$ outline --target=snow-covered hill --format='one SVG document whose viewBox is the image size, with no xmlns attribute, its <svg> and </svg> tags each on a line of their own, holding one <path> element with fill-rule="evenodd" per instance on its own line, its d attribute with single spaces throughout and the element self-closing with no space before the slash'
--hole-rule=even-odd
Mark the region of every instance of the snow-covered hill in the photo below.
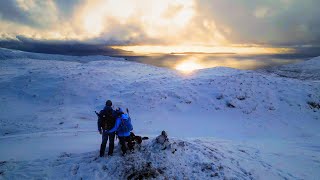
<svg viewBox="0 0 320 180">
<path fill-rule="evenodd" d="M 114 156 L 105 158 L 97 158 L 98 151 L 89 152 L 74 154 L 76 153 L 62 153 L 58 156 L 52 159 L 40 159 L 29 161 L 5 161 L 0 164 L 0 169 L 2 169 L 4 177 L 8 179 L 105 179 L 146 179 L 150 178 L 163 179 L 280 179 L 291 179 L 298 178 L 295 174 L 291 174 L 283 171 L 283 166 L 275 167 L 264 160 L 260 153 L 259 149 L 236 144 L 225 141 L 201 138 L 196 140 L 187 139 L 187 141 L 175 140 L 170 141 L 175 144 L 175 152 L 171 149 L 163 150 L 153 141 L 149 141 L 144 144 L 143 149 L 135 152 L 124 157 L 120 156 L 120 148 L 116 146 L 116 152 Z"/>
<path fill-rule="evenodd" d="M 191 74 L 184 74 L 172 70 L 101 56 L 79 57 L 28 53 L 4 49 L 0 49 L 0 132 L 0 162 L 0 178 L 47 177 L 51 179 L 55 177 L 94 179 L 105 177 L 128 177 L 134 173 L 143 171 L 148 164 L 155 169 L 158 178 L 199 179 L 215 177 L 219 179 L 235 177 L 241 179 L 269 179 L 265 174 L 272 174 L 273 178 L 304 179 L 320 177 L 317 169 L 320 165 L 319 143 L 320 111 L 318 107 L 320 96 L 320 83 L 316 80 L 303 80 L 286 78 L 253 71 L 247 71 L 221 67 L 197 71 Z M 135 133 L 152 137 L 145 144 L 145 151 L 139 151 L 124 158 L 117 155 L 109 159 L 96 159 L 100 138 L 96 130 L 96 118 L 93 110 L 100 110 L 107 99 L 113 100 L 115 107 L 128 107 L 132 116 Z M 159 151 L 153 147 L 152 138 L 164 129 L 168 131 L 170 136 L 175 138 L 173 142 L 188 144 L 189 149 L 180 147 L 175 154 Z M 297 65 L 301 68 L 319 68 L 319 58 Z M 126 159 L 137 159 L 128 167 L 122 165 Z M 43 169 L 41 164 L 48 164 L 48 168 Z M 219 172 L 219 164 L 225 169 Z M 209 167 L 202 170 L 202 166 Z M 166 166 L 166 170 L 160 169 Z"/>
<path fill-rule="evenodd" d="M 262 70 L 262 72 L 272 73 L 280 76 L 283 77 L 295 78 L 303 80 L 307 79 L 316 80 L 320 80 L 320 57 L 316 57 L 305 62 L 303 62 L 292 64 L 279 66 L 273 67 L 266 69 Z"/>
</svg>

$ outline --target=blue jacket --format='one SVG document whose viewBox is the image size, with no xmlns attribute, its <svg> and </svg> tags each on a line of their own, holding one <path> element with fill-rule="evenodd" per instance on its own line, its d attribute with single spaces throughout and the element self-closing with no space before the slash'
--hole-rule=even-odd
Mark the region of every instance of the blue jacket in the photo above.
<svg viewBox="0 0 320 180">
<path fill-rule="evenodd" d="M 117 131 L 117 135 L 120 137 L 126 137 L 130 136 L 130 130 L 123 132 L 124 131 L 119 131 L 119 129 L 121 122 L 121 117 L 118 117 L 116 120 L 115 126 L 110 130 L 106 132 L 111 133 Z M 130 123 L 131 125 L 131 120 L 130 116 L 128 120 Z"/>
</svg>

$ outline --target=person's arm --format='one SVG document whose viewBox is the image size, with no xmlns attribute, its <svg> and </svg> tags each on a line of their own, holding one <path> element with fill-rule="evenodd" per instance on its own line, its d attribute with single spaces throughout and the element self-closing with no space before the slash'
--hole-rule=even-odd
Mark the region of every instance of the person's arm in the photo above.
<svg viewBox="0 0 320 180">
<path fill-rule="evenodd" d="M 130 116 L 129 119 L 128 119 L 131 125 L 131 127 L 130 131 L 133 131 L 133 127 Z"/>
<path fill-rule="evenodd" d="M 117 131 L 118 127 L 119 129 L 120 123 L 120 118 L 117 118 L 115 125 L 112 129 L 107 131 L 109 133 L 111 133 Z"/>
<path fill-rule="evenodd" d="M 99 117 L 97 123 L 99 133 L 101 134 L 102 133 L 101 120 Z"/>
<path fill-rule="evenodd" d="M 99 133 L 102 134 L 102 130 L 101 119 L 99 115 L 97 123 Z M 101 110 L 99 114 L 100 115 L 101 114 Z M 98 114 L 97 113 L 97 115 L 98 115 Z"/>
</svg>

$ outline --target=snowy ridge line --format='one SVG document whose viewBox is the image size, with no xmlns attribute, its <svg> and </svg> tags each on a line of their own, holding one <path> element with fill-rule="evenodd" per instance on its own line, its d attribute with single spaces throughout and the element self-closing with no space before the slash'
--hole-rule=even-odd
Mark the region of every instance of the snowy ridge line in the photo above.
<svg viewBox="0 0 320 180">
<path fill-rule="evenodd" d="M 67 129 L 65 130 L 48 131 L 29 133 L 22 134 L 8 135 L 0 136 L 0 140 L 5 139 L 17 138 L 21 138 L 28 137 L 28 138 L 33 137 L 41 137 L 58 136 L 70 135 L 74 134 L 77 135 L 82 134 L 80 135 L 89 134 L 93 134 L 99 136 L 101 136 L 98 131 L 92 130 L 75 130 L 71 129 L 69 130 Z M 155 135 L 147 134 L 139 134 L 139 136 L 146 136 L 151 138 L 155 137 Z M 198 139 L 198 137 L 196 138 L 185 138 L 191 140 Z M 203 137 L 205 138 L 209 138 L 210 140 L 210 137 Z M 173 137 L 173 139 L 177 138 L 178 137 Z"/>
<path fill-rule="evenodd" d="M 303 62 L 296 63 L 278 66 L 273 67 L 259 70 L 257 70 L 258 72 L 267 73 L 271 73 L 281 77 L 292 78 L 304 80 L 313 80 L 319 82 L 320 78 L 320 55 L 319 57 L 315 57 Z"/>
<path fill-rule="evenodd" d="M 3 172 L 4 177 L 9 179 L 14 178 L 23 178 L 70 179 L 134 179 L 138 178 L 173 179 L 182 179 L 186 178 L 193 179 L 257 179 L 264 179 L 262 174 L 268 174 L 268 178 L 279 179 L 277 178 L 298 179 L 298 177 L 271 167 L 273 166 L 262 159 L 258 150 L 254 148 L 243 146 L 239 149 L 230 143 L 222 142 L 194 140 L 196 141 L 187 141 L 176 139 L 170 139 L 170 145 L 167 149 L 163 150 L 163 146 L 155 143 L 155 139 L 151 139 L 144 142 L 140 150 L 136 149 L 133 154 L 128 154 L 124 157 L 120 156 L 118 143 L 115 144 L 115 153 L 113 157 L 97 158 L 98 151 L 82 153 L 62 153 L 57 157 L 53 159 L 40 159 L 29 161 L 5 161 L 0 164 L 0 171 Z"/>
<path fill-rule="evenodd" d="M 8 49 L 4 48 L 0 48 L 0 60 L 19 59 L 27 59 L 44 60 L 48 60 L 67 61 L 86 62 L 95 61 L 108 60 L 125 61 L 125 59 L 123 58 L 114 57 L 101 55 L 97 55 L 79 56 L 65 55 L 53 54 L 35 53 Z"/>
<path fill-rule="evenodd" d="M 77 133 L 98 133 L 98 131 L 90 130 L 77 130 L 69 129 L 71 130 L 65 129 L 67 130 L 63 130 L 47 131 L 40 132 L 28 133 L 22 134 L 10 135 L 0 136 L 0 139 L 14 138 L 25 137 L 29 137 L 44 136 L 54 136 L 66 134 Z"/>
</svg>

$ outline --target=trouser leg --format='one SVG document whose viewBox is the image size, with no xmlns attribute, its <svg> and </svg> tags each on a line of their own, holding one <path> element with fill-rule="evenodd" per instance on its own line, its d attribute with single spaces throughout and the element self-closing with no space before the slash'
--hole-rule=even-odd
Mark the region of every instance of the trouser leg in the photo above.
<svg viewBox="0 0 320 180">
<path fill-rule="evenodd" d="M 109 148 L 108 155 L 112 155 L 113 154 L 114 146 L 115 133 L 110 133 L 112 134 L 108 134 L 109 138 Z"/>
<path fill-rule="evenodd" d="M 108 135 L 105 133 L 103 133 L 102 136 L 102 142 L 100 148 L 100 157 L 103 157 L 105 153 L 106 146 L 108 139 Z"/>
<path fill-rule="evenodd" d="M 133 150 L 134 149 L 134 145 L 130 137 L 126 137 L 127 145 L 128 143 L 128 148 L 129 150 Z"/>
<path fill-rule="evenodd" d="M 124 137 L 119 137 L 120 145 L 121 145 L 121 149 L 123 153 L 124 154 L 125 154 L 127 150 L 126 145 L 126 138 Z"/>
</svg>

